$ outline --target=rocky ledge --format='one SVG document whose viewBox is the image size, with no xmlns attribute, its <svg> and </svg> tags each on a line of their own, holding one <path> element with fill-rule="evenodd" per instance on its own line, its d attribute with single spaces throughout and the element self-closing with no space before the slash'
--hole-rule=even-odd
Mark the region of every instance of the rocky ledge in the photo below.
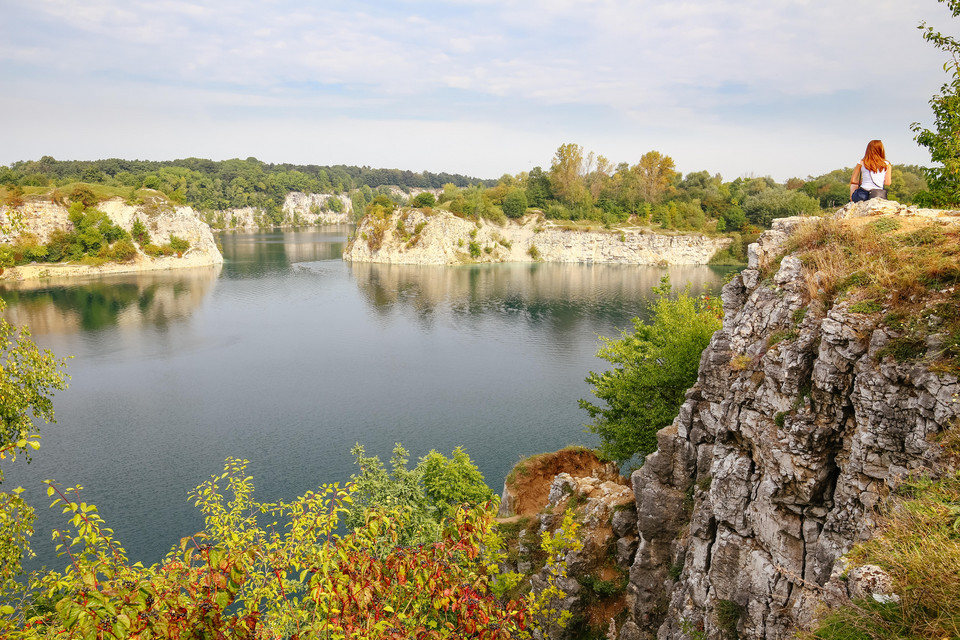
<svg viewBox="0 0 960 640">
<path fill-rule="evenodd" d="M 118 197 L 98 204 L 97 208 L 105 212 L 114 223 L 129 231 L 138 217 L 144 223 L 153 238 L 162 243 L 174 235 L 189 242 L 191 247 L 180 256 L 150 257 L 139 250 L 133 260 L 126 262 L 108 262 L 98 266 L 91 266 L 73 263 L 37 263 L 4 269 L 0 279 L 17 281 L 41 278 L 73 277 L 216 266 L 224 262 L 209 226 L 198 219 L 196 212 L 191 207 L 175 207 L 155 201 L 131 206 Z M 54 230 L 72 228 L 66 205 L 45 202 L 28 202 L 17 208 L 0 207 L 0 218 L 5 223 L 12 218 L 19 218 L 23 232 L 34 234 L 41 243 L 46 243 Z M 12 237 L 4 237 L 0 241 L 9 242 Z"/>
<path fill-rule="evenodd" d="M 805 218 L 778 219 L 751 249 L 750 266 L 723 288 L 724 323 L 702 355 L 698 379 L 672 425 L 658 433 L 659 448 L 631 478 L 638 512 L 639 548 L 631 570 L 629 619 L 619 631 L 619 640 L 702 638 L 780 639 L 812 624 L 825 609 L 828 593 L 835 597 L 846 551 L 874 533 L 877 502 L 905 477 L 921 472 L 935 477 L 951 468 L 936 438 L 959 420 L 957 375 L 934 371 L 922 360 L 898 362 L 881 350 L 897 335 L 874 314 L 857 313 L 842 299 L 831 307 L 809 297 L 818 280 L 795 255 L 781 257 L 783 244 Z M 917 209 L 883 201 L 844 206 L 836 217 L 887 216 L 936 218 L 939 224 L 954 228 L 960 214 Z M 857 597 L 864 581 L 851 578 L 839 594 Z"/>
<path fill-rule="evenodd" d="M 474 221 L 460 218 L 449 212 L 406 209 L 381 218 L 367 216 L 359 223 L 355 237 L 345 247 L 344 259 L 351 261 L 401 264 L 438 265 L 502 262 L 544 262 L 666 265 L 687 265 L 706 264 L 714 254 L 730 244 L 730 239 L 699 235 L 669 235 L 634 229 L 587 231 L 565 228 L 537 215 L 528 215 L 516 222 L 510 221 L 501 226 L 485 220 Z"/>
<path fill-rule="evenodd" d="M 567 555 L 562 608 L 574 613 L 574 620 L 619 640 L 743 639 L 781 640 L 813 627 L 826 611 L 857 598 L 896 603 L 890 577 L 874 565 L 852 566 L 844 554 L 876 533 L 878 506 L 903 480 L 917 473 L 936 478 L 955 471 L 957 460 L 940 442 L 948 430 L 960 429 L 960 381 L 925 356 L 899 361 L 883 351 L 899 334 L 883 321 L 883 313 L 858 312 L 851 299 L 841 297 L 828 304 L 811 297 L 824 275 L 783 250 L 790 236 L 817 219 L 781 218 L 750 247 L 750 266 L 723 288 L 724 322 L 701 357 L 698 377 L 672 425 L 658 432 L 658 448 L 633 475 L 628 488 L 613 469 L 581 452 L 557 452 L 521 464 L 504 487 L 501 516 L 513 514 L 519 550 L 510 569 L 529 575 L 533 588 L 543 588 L 537 565 L 529 555 L 538 533 L 559 528 L 558 515 L 573 507 L 582 525 L 583 549 Z M 948 234 L 960 228 L 960 212 L 925 210 L 883 200 L 842 207 L 835 216 L 857 226 L 920 228 L 930 219 Z M 577 628 L 550 632 L 550 639 L 581 637 Z M 930 294 L 940 300 L 957 293 L 954 285 Z M 629 576 L 620 592 L 617 574 L 628 566 Z M 936 354 L 937 340 L 926 344 Z"/>
</svg>

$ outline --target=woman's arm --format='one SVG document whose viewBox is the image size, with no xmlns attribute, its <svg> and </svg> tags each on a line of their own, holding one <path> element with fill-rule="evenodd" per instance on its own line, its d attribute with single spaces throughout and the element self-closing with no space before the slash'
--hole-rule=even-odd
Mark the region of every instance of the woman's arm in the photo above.
<svg viewBox="0 0 960 640">
<path fill-rule="evenodd" d="M 890 186 L 891 184 L 892 165 L 887 161 L 887 170 L 885 174 L 884 182 L 884 186 Z"/>
<path fill-rule="evenodd" d="M 850 181 L 850 196 L 852 196 L 854 192 L 860 185 L 860 177 L 861 165 L 858 163 L 854 169 Z"/>
</svg>

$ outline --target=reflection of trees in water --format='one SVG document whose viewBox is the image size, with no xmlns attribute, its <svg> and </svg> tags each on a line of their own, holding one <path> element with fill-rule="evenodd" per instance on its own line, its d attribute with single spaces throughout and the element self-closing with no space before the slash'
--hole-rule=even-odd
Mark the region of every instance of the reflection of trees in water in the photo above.
<svg viewBox="0 0 960 640">
<path fill-rule="evenodd" d="M 2 291 L 8 306 L 6 314 L 11 322 L 30 326 L 34 335 L 94 330 L 117 324 L 150 325 L 162 327 L 190 314 L 210 291 L 219 273 L 219 267 L 186 270 L 161 274 L 147 273 L 112 277 L 80 284 L 63 281 L 57 284 L 36 282 Z"/>
<path fill-rule="evenodd" d="M 690 282 L 693 292 L 708 290 L 718 293 L 727 269 L 692 266 L 662 268 L 624 265 L 513 264 L 452 267 L 351 263 L 350 269 L 367 302 L 382 316 L 401 310 L 412 311 L 422 321 L 431 321 L 438 309 L 449 309 L 454 316 L 467 317 L 498 313 L 521 317 L 533 326 L 547 324 L 555 331 L 571 330 L 585 320 L 598 319 L 626 328 L 631 318 L 646 311 L 644 301 L 650 298 L 652 289 L 666 272 L 678 290 Z"/>
<path fill-rule="evenodd" d="M 240 232 L 227 232 L 219 234 L 219 239 L 227 265 L 224 276 L 233 279 L 244 279 L 287 271 L 293 263 L 321 261 L 341 258 L 350 227 L 337 225 L 311 231 L 283 231 L 248 233 Z"/>
</svg>

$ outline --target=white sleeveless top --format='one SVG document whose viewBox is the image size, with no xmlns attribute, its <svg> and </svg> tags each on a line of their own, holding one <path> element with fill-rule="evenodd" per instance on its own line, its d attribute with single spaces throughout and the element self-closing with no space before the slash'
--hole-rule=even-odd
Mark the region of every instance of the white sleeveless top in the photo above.
<svg viewBox="0 0 960 640">
<path fill-rule="evenodd" d="M 876 172 L 869 171 L 861 162 L 861 167 L 860 186 L 864 189 L 868 190 L 879 189 L 884 189 L 884 184 L 886 169 Z"/>
</svg>

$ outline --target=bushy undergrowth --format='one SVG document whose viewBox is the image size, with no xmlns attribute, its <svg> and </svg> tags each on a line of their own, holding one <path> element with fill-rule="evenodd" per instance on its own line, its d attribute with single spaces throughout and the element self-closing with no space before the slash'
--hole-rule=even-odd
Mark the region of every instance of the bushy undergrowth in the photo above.
<svg viewBox="0 0 960 640">
<path fill-rule="evenodd" d="M 855 565 L 871 564 L 880 566 L 892 577 L 894 592 L 900 596 L 900 603 L 881 603 L 873 601 L 861 601 L 835 611 L 825 618 L 813 635 L 824 640 L 855 640 L 909 638 L 935 640 L 960 637 L 960 472 L 938 481 L 921 478 L 912 479 L 901 486 L 885 505 L 878 533 L 874 538 L 854 548 L 848 556 Z"/>
<path fill-rule="evenodd" d="M 850 301 L 850 311 L 878 315 L 879 321 L 897 335 L 880 351 L 880 357 L 891 356 L 898 360 L 928 359 L 936 371 L 960 372 L 960 226 L 949 221 L 902 218 L 862 218 L 844 221 L 813 219 L 790 238 L 785 253 L 797 252 L 803 262 L 810 297 L 821 300 L 829 306 L 842 301 Z"/>
<path fill-rule="evenodd" d="M 362 524 L 346 536 L 335 533 L 355 494 L 355 486 L 325 485 L 290 502 L 263 503 L 253 500 L 253 479 L 245 474 L 245 460 L 228 459 L 223 473 L 198 486 L 192 497 L 205 516 L 205 531 L 183 539 L 161 563 L 147 567 L 131 562 L 93 506 L 82 501 L 80 488 L 62 489 L 52 482 L 48 490 L 54 505 L 67 515 L 70 524 L 53 535 L 69 564 L 65 570 L 36 575 L 25 593 L 0 592 L 0 635 L 6 638 L 322 638 L 383 640 L 460 638 L 495 639 L 531 638 L 538 629 L 566 622 L 557 605 L 565 594 L 554 586 L 509 602 L 494 594 L 502 545 L 494 527 L 495 503 L 459 507 L 440 520 L 435 542 L 403 545 L 404 529 L 410 525 L 408 509 L 367 510 Z M 542 543 L 558 578 L 565 576 L 561 562 L 569 549 L 576 546 L 576 524 L 568 517 L 561 534 L 544 533 Z"/>
</svg>

